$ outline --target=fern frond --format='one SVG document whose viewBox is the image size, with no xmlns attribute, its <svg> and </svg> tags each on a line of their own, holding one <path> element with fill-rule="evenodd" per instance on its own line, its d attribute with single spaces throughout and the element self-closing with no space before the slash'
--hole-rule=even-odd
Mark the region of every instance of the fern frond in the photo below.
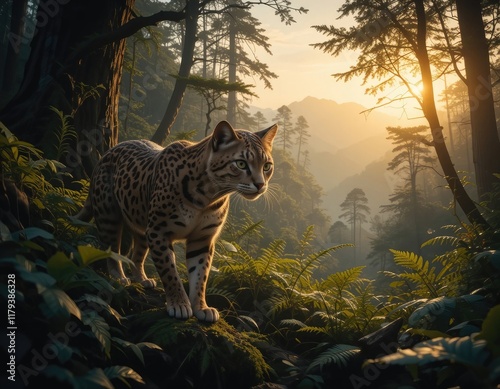
<svg viewBox="0 0 500 389">
<path fill-rule="evenodd" d="M 58 117 L 60 121 L 60 125 L 59 129 L 55 133 L 56 139 L 57 141 L 55 145 L 56 149 L 56 159 L 60 160 L 62 156 L 68 152 L 69 146 L 72 139 L 77 139 L 77 134 L 73 127 L 70 123 L 71 115 L 65 115 L 64 112 L 52 106 L 50 108 Z"/>
<path fill-rule="evenodd" d="M 270 304 L 270 308 L 268 312 L 266 313 L 269 315 L 274 316 L 279 313 L 282 312 L 291 307 L 290 300 L 287 296 L 284 295 L 282 296 L 271 297 L 269 300 Z"/>
<path fill-rule="evenodd" d="M 330 289 L 335 289 L 339 295 L 340 295 L 359 278 L 361 273 L 366 266 L 359 266 L 332 274 L 324 280 L 321 284 L 321 290 Z"/>
<path fill-rule="evenodd" d="M 280 326 L 288 326 L 293 327 L 304 328 L 308 326 L 304 323 L 296 319 L 285 319 L 280 321 Z"/>
<path fill-rule="evenodd" d="M 283 254 L 286 242 L 285 241 L 280 239 L 276 239 L 270 243 L 269 247 L 265 248 L 262 249 L 262 253 L 258 260 L 266 261 L 270 261 L 277 258 L 281 258 Z"/>
<path fill-rule="evenodd" d="M 400 251 L 391 249 L 390 251 L 393 253 L 395 263 L 412 271 L 415 273 L 404 273 L 399 276 L 412 281 L 424 290 L 426 289 L 432 297 L 436 297 L 439 295 L 437 285 L 435 285 L 436 278 L 435 271 L 435 267 L 429 268 L 430 266 L 429 262 L 424 260 L 423 257 L 411 252 Z"/>
<path fill-rule="evenodd" d="M 461 240 L 458 238 L 454 236 L 438 236 L 430 239 L 422 243 L 421 247 L 423 248 L 428 246 L 441 245 L 449 245 L 452 247 L 458 247 L 460 244 Z"/>
<path fill-rule="evenodd" d="M 285 245 L 285 241 L 277 239 L 270 243 L 269 247 L 262 249 L 262 253 L 260 257 L 256 260 L 251 261 L 255 269 L 257 274 L 261 277 L 268 274 L 272 270 L 274 270 L 278 259 L 282 257 L 284 251 Z"/>
<path fill-rule="evenodd" d="M 311 225 L 306 228 L 306 229 L 302 235 L 301 239 L 299 242 L 299 246 L 298 250 L 299 252 L 299 257 L 305 256 L 304 255 L 306 249 L 310 246 L 311 242 L 314 238 L 314 227 L 315 226 Z"/>
<path fill-rule="evenodd" d="M 306 326 L 306 327 L 301 328 L 296 332 L 304 332 L 313 334 L 322 335 L 328 334 L 328 333 L 325 327 Z"/>
<path fill-rule="evenodd" d="M 310 365 L 307 370 L 308 371 L 318 367 L 322 370 L 324 366 L 332 364 L 342 367 L 346 367 L 351 360 L 360 354 L 360 349 L 354 346 L 350 345 L 341 344 L 337 344 L 319 355 Z"/>
</svg>

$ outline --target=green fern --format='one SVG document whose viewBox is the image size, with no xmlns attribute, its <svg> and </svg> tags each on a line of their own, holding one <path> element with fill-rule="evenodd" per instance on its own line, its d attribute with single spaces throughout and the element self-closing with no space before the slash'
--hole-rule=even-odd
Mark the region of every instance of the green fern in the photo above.
<svg viewBox="0 0 500 389">
<path fill-rule="evenodd" d="M 333 289 L 336 295 L 340 296 L 341 295 L 358 280 L 365 266 L 359 266 L 332 274 L 325 279 L 320 285 L 321 290 L 329 290 Z"/>
<path fill-rule="evenodd" d="M 395 263 L 400 266 L 412 271 L 399 274 L 399 278 L 409 281 L 416 285 L 420 292 L 424 293 L 431 297 L 438 297 L 440 288 L 439 282 L 450 268 L 451 267 L 445 268 L 438 274 L 436 274 L 436 267 L 431 267 L 430 262 L 423 259 L 423 257 L 414 253 L 395 250 L 391 249 L 391 253 L 393 253 Z"/>
<path fill-rule="evenodd" d="M 71 141 L 77 139 L 77 134 L 73 126 L 69 123 L 73 116 L 69 115 L 65 115 L 64 112 L 54 107 L 49 108 L 59 117 L 60 125 L 58 131 L 54 131 L 56 138 L 56 142 L 54 143 L 56 159 L 60 161 L 65 154 L 70 150 Z"/>
<path fill-rule="evenodd" d="M 301 328 L 307 327 L 307 325 L 301 321 L 300 320 L 292 319 L 283 319 L 285 320 L 281 320 L 280 325 L 283 326 L 288 326 L 292 327 Z"/>
<path fill-rule="evenodd" d="M 439 266 L 432 266 L 431 262 L 427 261 L 422 257 L 410 252 L 406 252 L 394 250 L 390 250 L 394 255 L 394 260 L 396 264 L 411 271 L 399 273 L 383 272 L 388 276 L 411 284 L 410 288 L 417 296 L 435 298 L 446 294 L 450 294 L 457 291 L 463 278 L 463 271 L 468 261 L 465 249 L 459 248 L 436 257 L 431 261 Z M 398 287 L 403 286 L 403 284 L 393 283 L 393 287 Z"/>
<path fill-rule="evenodd" d="M 328 333 L 327 328 L 323 327 L 315 326 L 307 326 L 297 330 L 298 333 L 308 333 L 318 335 L 328 335 Z"/>
<path fill-rule="evenodd" d="M 339 367 L 346 367 L 353 359 L 359 355 L 360 349 L 356 347 L 351 345 L 342 344 L 338 344 L 331 347 L 327 350 L 319 355 L 309 366 L 306 372 L 309 372 L 314 369 L 318 367 L 321 371 L 325 366 L 333 364 Z"/>
<path fill-rule="evenodd" d="M 420 246 L 423 248 L 428 246 L 441 245 L 448 245 L 452 247 L 457 247 L 462 243 L 464 243 L 458 237 L 454 236 L 438 236 L 430 239 L 425 242 Z"/>
<path fill-rule="evenodd" d="M 376 363 L 398 365 L 417 365 L 421 366 L 442 361 L 446 361 L 450 363 L 459 363 L 468 366 L 484 367 L 490 355 L 486 346 L 486 342 L 482 340 L 478 340 L 470 336 L 458 338 L 438 338 L 419 343 L 411 349 L 407 349 L 372 360 L 367 363 Z"/>
<path fill-rule="evenodd" d="M 311 282 L 311 277 L 314 270 L 318 268 L 320 261 L 323 257 L 327 256 L 336 251 L 343 248 L 353 246 L 349 244 L 343 244 L 335 246 L 316 252 L 312 253 L 308 255 L 303 259 L 299 260 L 299 272 L 294 276 L 294 280 L 292 281 L 291 288 L 294 289 L 298 285 L 302 288 L 310 286 Z"/>
</svg>

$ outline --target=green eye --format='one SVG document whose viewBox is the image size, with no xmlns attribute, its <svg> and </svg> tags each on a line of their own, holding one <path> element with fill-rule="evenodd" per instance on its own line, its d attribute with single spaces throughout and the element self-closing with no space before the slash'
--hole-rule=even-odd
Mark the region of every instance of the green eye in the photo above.
<svg viewBox="0 0 500 389">
<path fill-rule="evenodd" d="M 266 172 L 270 170 L 272 166 L 272 163 L 268 162 L 269 163 L 265 163 L 263 167 L 263 170 Z"/>
<path fill-rule="evenodd" d="M 237 160 L 236 163 L 236 165 L 238 168 L 243 170 L 247 168 L 247 163 L 243 160 Z"/>
</svg>

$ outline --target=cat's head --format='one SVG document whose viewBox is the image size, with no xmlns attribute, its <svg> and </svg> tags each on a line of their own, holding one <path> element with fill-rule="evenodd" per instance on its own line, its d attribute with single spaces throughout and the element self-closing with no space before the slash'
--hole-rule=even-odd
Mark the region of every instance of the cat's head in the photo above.
<svg viewBox="0 0 500 389">
<path fill-rule="evenodd" d="M 277 131 L 277 124 L 261 131 L 253 133 L 245 130 L 234 130 L 228 122 L 222 121 L 216 126 L 210 139 L 211 154 L 209 160 L 208 174 L 210 175 L 211 181 L 220 187 L 226 193 L 235 192 L 250 200 L 255 200 L 267 190 L 269 181 L 273 173 L 274 167 L 271 153 L 273 141 Z"/>
</svg>

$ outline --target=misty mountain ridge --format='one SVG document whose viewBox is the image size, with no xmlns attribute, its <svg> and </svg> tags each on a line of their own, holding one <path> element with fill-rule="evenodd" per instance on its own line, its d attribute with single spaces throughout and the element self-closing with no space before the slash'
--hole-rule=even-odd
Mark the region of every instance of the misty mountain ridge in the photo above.
<svg viewBox="0 0 500 389">
<path fill-rule="evenodd" d="M 325 191 L 324 206 L 333 221 L 338 220 L 339 206 L 349 192 L 356 187 L 365 190 L 373 215 L 378 213 L 380 205 L 388 203 L 388 198 L 394 188 L 397 178 L 387 171 L 387 164 L 392 158 L 393 145 L 387 138 L 387 126 L 407 127 L 422 124 L 375 111 L 361 115 L 367 108 L 355 102 L 339 103 L 331 100 L 306 97 L 301 101 L 287 104 L 292 112 L 294 125 L 298 116 L 304 116 L 309 125 L 310 138 L 306 147 L 310 153 L 310 162 L 309 169 Z M 277 113 L 276 110 L 251 107 L 251 114 L 260 111 L 271 124 Z"/>
</svg>

